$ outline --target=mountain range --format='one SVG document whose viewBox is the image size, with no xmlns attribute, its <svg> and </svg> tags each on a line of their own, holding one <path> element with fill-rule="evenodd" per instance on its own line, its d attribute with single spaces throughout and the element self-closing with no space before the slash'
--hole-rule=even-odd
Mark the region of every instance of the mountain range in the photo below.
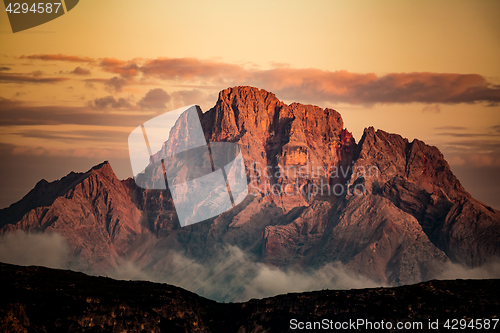
<svg viewBox="0 0 500 333">
<path fill-rule="evenodd" d="M 216 300 L 245 300 L 256 295 L 247 286 L 252 285 L 265 295 L 274 292 L 262 286 L 277 276 L 308 276 L 339 284 L 352 278 L 362 286 L 411 284 L 439 277 L 445 268 L 457 265 L 470 269 L 498 263 L 500 255 L 500 212 L 473 198 L 454 175 L 439 149 L 416 139 L 411 142 L 399 135 L 367 127 L 358 143 L 344 126 L 341 115 L 336 110 L 297 103 L 285 104 L 272 93 L 253 87 L 234 87 L 220 91 L 216 106 L 199 115 L 207 142 L 236 142 L 242 151 L 249 183 L 249 196 L 232 210 L 208 220 L 180 228 L 170 191 L 142 189 L 132 178 L 119 180 L 107 161 L 83 173 L 72 173 L 51 183 L 42 180 L 21 200 L 0 211 L 0 231 L 4 238 L 17 232 L 51 234 L 58 233 L 67 243 L 67 255 L 61 266 L 93 274 L 146 279 L 173 283 Z M 177 140 L 175 126 L 167 140 Z M 304 287 L 321 289 L 321 285 L 312 284 Z"/>
</svg>

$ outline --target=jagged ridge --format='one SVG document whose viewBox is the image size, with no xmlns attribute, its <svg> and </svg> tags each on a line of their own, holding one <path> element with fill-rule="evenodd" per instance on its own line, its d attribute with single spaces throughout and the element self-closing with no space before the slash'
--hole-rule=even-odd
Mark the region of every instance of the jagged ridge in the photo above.
<svg viewBox="0 0 500 333">
<path fill-rule="evenodd" d="M 216 106 L 200 115 L 207 140 L 237 142 L 243 152 L 249 180 L 255 181 L 251 196 L 236 208 L 215 218 L 180 229 L 169 192 L 145 190 L 138 188 L 131 179 L 120 182 L 106 163 L 84 174 L 72 174 L 52 184 L 39 184 L 21 201 L 0 212 L 2 232 L 18 229 L 31 230 L 58 231 L 67 238 L 75 255 L 86 262 L 85 270 L 92 271 L 115 265 L 120 258 L 131 259 L 141 264 L 162 271 L 165 264 L 148 254 L 155 249 L 180 251 L 202 261 L 217 257 L 220 246 L 235 245 L 253 255 L 257 260 L 281 267 L 319 268 L 326 263 L 339 261 L 351 269 L 380 283 L 399 284 L 412 283 L 429 279 L 449 261 L 478 266 L 500 255 L 500 213 L 471 198 L 453 174 L 439 150 L 418 140 L 410 142 L 398 135 L 367 128 L 358 145 L 344 126 L 340 114 L 334 110 L 295 103 L 286 105 L 269 92 L 250 87 L 234 87 L 221 91 Z M 274 171 L 280 168 L 303 166 L 308 162 L 329 171 L 341 168 L 346 172 L 334 179 L 326 179 L 327 185 L 346 184 L 363 184 L 366 190 L 365 196 L 334 195 L 310 196 L 301 191 L 290 196 L 268 190 L 273 185 L 297 184 L 302 187 L 320 183 L 322 177 L 276 176 Z M 374 165 L 378 171 L 377 176 L 360 175 L 359 169 Z M 139 244 L 152 235 L 158 236 L 158 242 L 141 248 Z M 43 191 L 52 193 L 42 200 L 38 198 Z"/>
</svg>

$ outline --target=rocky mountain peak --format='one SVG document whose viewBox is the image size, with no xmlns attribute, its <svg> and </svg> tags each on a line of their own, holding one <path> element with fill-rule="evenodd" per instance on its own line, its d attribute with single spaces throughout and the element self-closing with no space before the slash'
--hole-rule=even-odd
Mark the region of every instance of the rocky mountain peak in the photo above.
<svg viewBox="0 0 500 333">
<path fill-rule="evenodd" d="M 105 177 L 111 179 L 115 178 L 117 179 L 116 175 L 113 170 L 109 161 L 105 161 L 91 168 L 88 172 L 89 173 L 98 174 L 103 177 Z"/>
<path fill-rule="evenodd" d="M 221 91 L 216 105 L 204 113 L 198 112 L 206 138 L 209 142 L 226 141 L 237 143 L 241 149 L 247 172 L 250 196 L 232 210 L 203 222 L 180 228 L 169 191 L 145 190 L 135 185 L 133 180 L 119 181 L 107 161 L 84 173 L 71 173 L 55 183 L 41 182 L 19 202 L 0 212 L 0 233 L 17 229 L 30 230 L 57 231 L 69 240 L 71 249 L 88 263 L 87 270 L 99 273 L 122 257 L 145 260 L 144 264 L 163 272 L 168 271 L 166 261 L 158 260 L 169 249 L 187 253 L 193 258 L 206 262 L 210 258 L 218 258 L 217 246 L 236 246 L 256 256 L 256 260 L 281 267 L 298 266 L 311 269 L 339 261 L 348 268 L 374 280 L 392 284 L 416 282 L 432 278 L 449 260 L 471 266 L 478 266 L 500 255 L 500 213 L 472 198 L 463 188 L 439 150 L 416 139 L 411 142 L 399 135 L 367 127 L 358 145 L 344 125 L 341 115 L 333 109 L 295 103 L 287 105 L 270 92 L 252 87 L 233 87 Z M 147 239 L 153 233 L 159 242 L 152 245 L 161 255 L 156 257 L 146 255 Z M 351 195 L 358 185 L 364 188 L 363 196 Z M 176 129 L 170 131 L 170 137 L 175 141 Z M 313 193 L 326 188 L 328 193 Z"/>
</svg>

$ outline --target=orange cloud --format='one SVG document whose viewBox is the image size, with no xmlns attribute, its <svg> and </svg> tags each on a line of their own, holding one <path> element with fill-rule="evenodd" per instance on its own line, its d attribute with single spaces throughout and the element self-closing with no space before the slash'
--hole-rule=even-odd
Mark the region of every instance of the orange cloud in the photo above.
<svg viewBox="0 0 500 333">
<path fill-rule="evenodd" d="M 91 74 L 90 70 L 85 69 L 78 66 L 74 70 L 70 72 L 71 74 L 80 75 L 89 75 Z"/>
<path fill-rule="evenodd" d="M 131 61 L 126 61 L 120 60 L 113 58 L 105 58 L 101 60 L 100 65 L 102 69 L 108 72 L 113 73 L 119 74 L 124 77 L 129 77 L 136 76 L 139 72 L 139 66 L 135 62 Z"/>
<path fill-rule="evenodd" d="M 301 69 L 279 66 L 266 70 L 255 68 L 246 68 L 240 65 L 193 58 L 161 58 L 146 60 L 141 59 L 123 60 L 112 58 L 102 58 L 99 63 L 100 68 L 106 72 L 118 74 L 122 79 L 117 78 L 107 84 L 116 91 L 120 91 L 122 85 L 133 82 L 122 80 L 142 75 L 142 78 L 156 78 L 177 83 L 222 88 L 238 85 L 251 85 L 271 91 L 277 94 L 279 98 L 287 100 L 297 100 L 320 104 L 324 102 L 360 104 L 368 105 L 378 103 L 410 103 L 417 102 L 429 104 L 446 104 L 488 102 L 491 107 L 500 103 L 500 86 L 492 84 L 479 74 L 431 73 L 427 72 L 411 73 L 392 73 L 381 76 L 371 73 L 362 74 L 345 71 L 326 71 L 312 68 Z M 94 62 L 93 58 L 59 55 L 32 55 L 25 58 L 33 59 Z M 438 111 L 435 106 L 431 111 Z"/>
<path fill-rule="evenodd" d="M 341 102 L 357 104 L 390 103 L 407 103 L 418 102 L 431 104 L 436 103 L 472 103 L 482 101 L 493 103 L 500 103 L 500 87 L 490 83 L 482 76 L 475 74 L 422 73 L 393 73 L 382 76 L 378 76 L 372 73 L 365 74 L 353 73 L 344 70 L 340 71 L 326 71 L 315 69 L 274 68 L 268 70 L 246 69 L 238 65 L 188 58 L 161 58 L 145 62 L 139 69 L 147 77 L 151 76 L 166 80 L 181 82 L 203 81 L 207 84 L 222 85 L 253 85 L 276 93 L 281 99 L 308 100 L 312 102 Z"/>
<path fill-rule="evenodd" d="M 25 83 L 56 83 L 68 80 L 68 78 L 58 77 L 40 77 L 41 73 L 37 72 L 33 72 L 31 77 L 27 75 L 16 73 L 8 74 L 0 73 L 0 82 L 4 82 Z"/>
<path fill-rule="evenodd" d="M 95 59 L 88 57 L 74 56 L 59 54 L 36 54 L 38 55 L 21 56 L 20 59 L 32 59 L 36 60 L 53 61 L 59 61 L 80 62 L 85 62 L 90 63 L 95 61 Z"/>
<path fill-rule="evenodd" d="M 155 76 L 165 80 L 188 81 L 195 79 L 202 79 L 211 81 L 219 84 L 225 82 L 233 82 L 247 78 L 253 74 L 242 67 L 238 65 L 209 61 L 192 58 L 160 58 L 147 61 L 140 67 L 140 71 L 146 76 Z"/>
</svg>

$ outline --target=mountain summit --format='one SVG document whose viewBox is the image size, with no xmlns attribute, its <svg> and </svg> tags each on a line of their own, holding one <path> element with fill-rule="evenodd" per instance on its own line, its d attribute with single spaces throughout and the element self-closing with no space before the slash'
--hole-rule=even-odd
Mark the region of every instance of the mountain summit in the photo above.
<svg viewBox="0 0 500 333">
<path fill-rule="evenodd" d="M 207 221 L 180 228 L 169 191 L 145 190 L 137 187 L 132 179 L 118 180 L 107 161 L 82 174 L 72 173 L 55 182 L 40 181 L 22 200 L 0 211 L 0 232 L 7 233 L 15 230 L 57 232 L 68 240 L 72 260 L 79 269 L 92 273 L 101 273 L 126 261 L 155 273 L 157 278 L 172 273 L 173 253 L 181 254 L 193 262 L 210 264 L 221 258 L 224 249 L 237 247 L 254 262 L 287 270 L 311 271 L 335 263 L 356 274 L 381 284 L 405 284 L 423 281 L 439 275 L 445 264 L 452 262 L 471 267 L 478 267 L 500 256 L 500 213 L 471 197 L 456 178 L 439 150 L 418 140 L 410 142 L 402 136 L 367 127 L 358 144 L 345 127 L 340 114 L 335 110 L 296 103 L 288 105 L 278 100 L 274 94 L 254 87 L 233 87 L 221 91 L 216 105 L 199 116 L 208 142 L 225 141 L 237 143 L 243 153 L 251 196 L 233 209 Z M 206 275 L 207 279 L 217 279 L 216 275 Z M 192 290 L 201 291 L 193 284 Z M 175 133 L 169 139 L 175 140 Z"/>
</svg>

